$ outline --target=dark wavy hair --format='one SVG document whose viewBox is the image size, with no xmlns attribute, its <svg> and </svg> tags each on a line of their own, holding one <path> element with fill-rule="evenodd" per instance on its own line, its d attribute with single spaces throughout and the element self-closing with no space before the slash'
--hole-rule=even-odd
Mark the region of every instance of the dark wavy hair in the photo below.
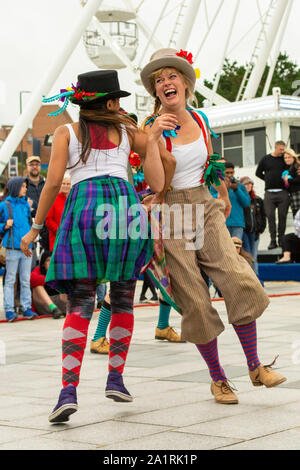
<svg viewBox="0 0 300 470">
<path fill-rule="evenodd" d="M 52 256 L 52 252 L 50 251 L 44 250 L 40 258 L 39 265 L 40 269 L 40 273 L 43 275 L 46 275 L 46 270 L 44 265 L 47 259 L 48 258 Z"/>
<path fill-rule="evenodd" d="M 68 168 L 69 169 L 76 167 L 80 161 L 86 164 L 91 151 L 91 138 L 89 130 L 89 123 L 95 124 L 108 130 L 108 129 L 112 128 L 116 130 L 119 137 L 119 141 L 118 145 L 120 145 L 122 138 L 122 132 L 121 125 L 124 125 L 128 134 L 133 138 L 134 130 L 137 129 L 137 124 L 135 120 L 127 114 L 123 114 L 119 112 L 114 112 L 107 109 L 106 102 L 98 104 L 97 108 L 92 108 L 80 107 L 79 122 L 79 132 L 82 148 L 78 162 L 73 166 Z"/>
</svg>

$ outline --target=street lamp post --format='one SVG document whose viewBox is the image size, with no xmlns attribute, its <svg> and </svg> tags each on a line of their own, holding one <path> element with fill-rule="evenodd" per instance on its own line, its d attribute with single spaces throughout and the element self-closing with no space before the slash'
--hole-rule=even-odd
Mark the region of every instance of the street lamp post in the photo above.
<svg viewBox="0 0 300 470">
<path fill-rule="evenodd" d="M 23 110 L 22 103 L 22 98 L 23 94 L 27 93 L 31 93 L 31 91 L 29 91 L 23 90 L 19 92 L 19 107 L 20 115 L 21 115 Z M 24 168 L 24 164 L 23 147 L 23 141 L 24 135 L 21 140 L 20 148 L 21 152 L 21 168 L 22 174 L 23 176 Z"/>
</svg>

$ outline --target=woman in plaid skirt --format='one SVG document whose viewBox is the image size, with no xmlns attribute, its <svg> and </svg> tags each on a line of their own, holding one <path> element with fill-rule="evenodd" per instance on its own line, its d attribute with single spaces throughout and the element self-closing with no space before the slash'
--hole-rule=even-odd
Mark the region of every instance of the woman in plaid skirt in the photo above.
<svg viewBox="0 0 300 470">
<path fill-rule="evenodd" d="M 60 188 L 64 173 L 67 167 L 71 178 L 71 190 L 64 209 L 46 279 L 48 285 L 68 295 L 67 314 L 63 328 L 62 349 L 62 388 L 57 404 L 48 418 L 50 422 L 65 422 L 78 408 L 76 391 L 85 348 L 89 323 L 94 309 L 97 284 L 110 281 L 111 318 L 110 328 L 109 371 L 105 393 L 107 397 L 116 401 L 129 402 L 134 400 L 123 384 L 122 376 L 133 330 L 133 303 L 135 287 L 141 268 L 152 257 L 153 245 L 146 211 L 141 204 L 134 188 L 127 180 L 127 166 L 130 150 L 137 152 L 143 159 L 145 177 L 153 192 L 160 191 L 164 188 L 164 168 L 159 152 L 158 139 L 150 138 L 136 127 L 135 122 L 127 116 L 119 112 L 119 98 L 131 94 L 120 89 L 116 70 L 90 72 L 78 75 L 78 84 L 43 102 L 59 99 L 64 100 L 63 111 L 69 101 L 80 106 L 79 122 L 62 126 L 55 131 L 46 184 L 41 195 L 35 221 L 30 232 L 22 240 L 22 251 L 28 256 L 32 256 L 28 246 L 37 236 Z"/>
<path fill-rule="evenodd" d="M 159 248 L 155 243 L 153 261 L 148 265 L 156 279 L 160 279 L 163 293 L 171 294 L 182 317 L 181 338 L 195 344 L 207 365 L 212 379 L 211 392 L 217 402 L 223 404 L 238 404 L 238 399 L 229 384 L 225 372 L 221 366 L 218 353 L 217 337 L 225 328 L 217 311 L 213 308 L 207 286 L 201 274 L 201 269 L 222 292 L 226 305 L 229 323 L 233 325 L 246 357 L 250 378 L 254 386 L 273 387 L 287 380 L 282 375 L 261 364 L 257 352 L 256 319 L 262 314 L 270 302 L 254 272 L 246 261 L 238 255 L 225 224 L 225 219 L 230 213 L 231 207 L 227 190 L 222 179 L 222 167 L 217 160 L 221 158 L 213 153 L 207 117 L 201 112 L 194 110 L 186 104 L 188 100 L 193 94 L 196 80 L 196 75 L 193 65 L 192 54 L 186 51 L 167 48 L 156 51 L 141 72 L 141 79 L 145 87 L 155 100 L 154 114 L 145 120 L 145 131 L 150 135 L 159 136 L 166 148 L 176 159 L 176 168 L 171 181 L 171 189 L 151 198 L 150 203 L 164 202 L 161 219 L 161 230 L 163 241 Z M 219 199 L 213 199 L 207 189 L 211 183 L 219 191 Z M 171 131 L 162 133 L 161 129 L 168 124 L 173 126 Z"/>
</svg>

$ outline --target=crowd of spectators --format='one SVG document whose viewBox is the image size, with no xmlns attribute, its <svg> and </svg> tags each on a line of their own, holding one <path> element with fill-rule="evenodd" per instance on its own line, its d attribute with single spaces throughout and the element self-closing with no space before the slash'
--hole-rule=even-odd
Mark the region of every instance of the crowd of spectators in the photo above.
<svg viewBox="0 0 300 470">
<path fill-rule="evenodd" d="M 41 174 L 41 162 L 39 156 L 32 156 L 26 159 L 27 177 L 14 177 L 9 180 L 0 207 L 0 234 L 2 242 L 2 254 L 1 263 L 4 268 L 3 285 L 3 292 L 4 308 L 6 319 L 11 322 L 18 318 L 18 314 L 22 314 L 24 318 L 32 319 L 41 314 L 50 314 L 56 319 L 66 314 L 66 298 L 45 286 L 45 278 L 51 255 L 51 250 L 47 244 L 47 240 L 52 240 L 53 230 L 48 238 L 48 227 L 44 228 L 44 245 L 41 252 L 38 239 L 32 244 L 31 249 L 33 254 L 32 258 L 26 258 L 20 249 L 21 239 L 30 229 L 38 204 L 40 195 L 45 183 L 45 179 Z M 54 207 L 60 206 L 53 215 L 57 223 L 57 230 L 64 206 L 55 201 Z M 67 193 L 67 186 L 70 190 L 70 181 L 66 178 L 62 186 L 63 198 Z M 61 191 L 56 199 L 61 201 L 62 195 Z"/>
<path fill-rule="evenodd" d="M 232 207 L 230 216 L 226 219 L 226 224 L 235 244 L 240 244 L 243 254 L 247 253 L 251 256 L 246 258 L 259 278 L 259 273 L 257 260 L 260 237 L 268 226 L 270 236 L 269 251 L 281 247 L 284 256 L 275 263 L 282 264 L 300 262 L 300 234 L 299 230 L 300 218 L 300 157 L 296 155 L 293 149 L 289 149 L 283 141 L 277 141 L 275 145 L 274 151 L 261 159 L 256 170 L 256 176 L 265 182 L 265 193 L 263 199 L 256 194 L 253 179 L 248 176 L 245 176 L 235 179 L 235 165 L 223 159 L 225 166 L 225 182 L 228 189 L 229 196 Z M 295 233 L 286 234 L 287 217 L 289 208 L 293 214 Z M 212 186 L 211 193 L 213 197 L 217 197 L 217 192 Z"/>
<path fill-rule="evenodd" d="M 62 182 L 60 190 L 54 203 L 47 216 L 43 229 L 40 233 L 39 238 L 31 246 L 33 257 L 27 259 L 20 249 L 21 238 L 30 230 L 32 220 L 35 216 L 40 196 L 46 180 L 41 173 L 41 162 L 40 157 L 34 155 L 27 158 L 26 163 L 27 177 L 14 177 L 9 180 L 3 195 L 3 199 L 0 205 L 0 233 L 1 243 L 0 264 L 4 267 L 3 284 L 3 290 L 4 308 L 6 319 L 11 322 L 18 318 L 18 313 L 28 319 L 32 319 L 39 315 L 51 315 L 55 319 L 66 315 L 66 306 L 67 300 L 66 295 L 61 294 L 45 285 L 45 279 L 65 203 L 71 188 L 70 178 L 67 173 Z M 106 287 L 104 283 L 97 288 L 97 306 L 101 307 L 106 291 Z"/>
</svg>

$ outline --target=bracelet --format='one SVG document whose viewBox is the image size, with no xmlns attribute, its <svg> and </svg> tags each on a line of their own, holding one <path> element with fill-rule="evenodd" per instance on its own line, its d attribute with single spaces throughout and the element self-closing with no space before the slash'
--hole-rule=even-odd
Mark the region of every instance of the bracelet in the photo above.
<svg viewBox="0 0 300 470">
<path fill-rule="evenodd" d="M 33 221 L 32 227 L 33 229 L 40 230 L 43 228 L 44 224 L 40 224 L 42 225 L 37 224 L 34 222 Z"/>
</svg>

